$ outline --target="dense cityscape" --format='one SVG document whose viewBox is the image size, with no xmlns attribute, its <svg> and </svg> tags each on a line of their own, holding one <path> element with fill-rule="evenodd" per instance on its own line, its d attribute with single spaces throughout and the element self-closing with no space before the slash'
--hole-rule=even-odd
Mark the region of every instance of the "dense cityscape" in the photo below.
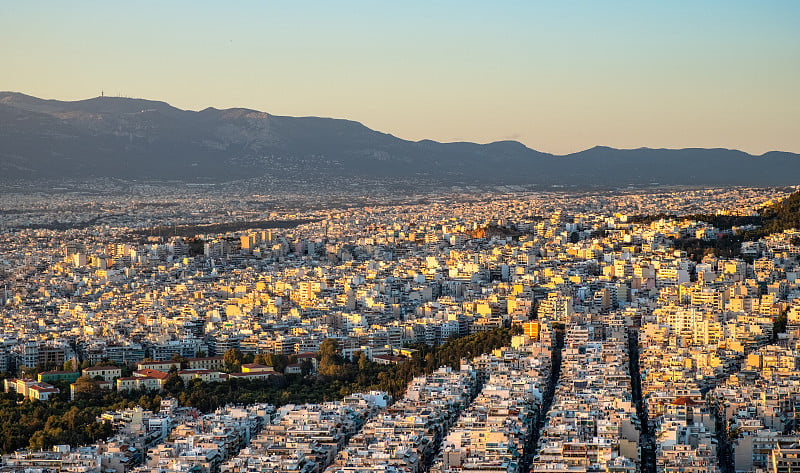
<svg viewBox="0 0 800 473">
<path fill-rule="evenodd" d="M 410 196 L 314 192 L 260 194 L 242 188 L 135 183 L 122 190 L 114 185 L 0 192 L 0 364 L 5 390 L 0 407 L 2 472 L 294 473 L 761 472 L 800 472 L 800 235 L 795 188 L 676 188 L 603 191 L 535 191 L 527 188 L 453 189 Z"/>
<path fill-rule="evenodd" d="M 800 18 L 800 1 L 735 2 L 714 0 L 674 2 L 500 0 L 496 1 L 115 2 L 3 2 L 0 15 L 3 73 L 0 77 L 0 473 L 800 473 Z"/>
</svg>

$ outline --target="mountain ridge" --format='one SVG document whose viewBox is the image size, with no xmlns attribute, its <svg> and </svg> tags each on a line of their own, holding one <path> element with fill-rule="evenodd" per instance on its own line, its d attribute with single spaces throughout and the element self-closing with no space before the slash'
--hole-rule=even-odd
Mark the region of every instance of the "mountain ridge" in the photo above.
<svg viewBox="0 0 800 473">
<path fill-rule="evenodd" d="M 298 179 L 321 180 L 327 176 L 413 179 L 420 176 L 440 183 L 626 185 L 656 182 L 669 185 L 791 185 L 800 182 L 800 155 L 782 151 L 771 151 L 758 155 L 722 148 L 652 148 L 618 149 L 600 145 L 564 156 L 541 152 L 512 139 L 486 143 L 407 140 L 372 129 L 357 121 L 333 118 L 282 116 L 247 108 L 183 110 L 162 101 L 103 96 L 74 101 L 43 99 L 16 92 L 0 92 L 0 172 L 8 179 L 76 177 L 110 177 L 232 180 L 263 175 L 275 180 Z"/>
</svg>

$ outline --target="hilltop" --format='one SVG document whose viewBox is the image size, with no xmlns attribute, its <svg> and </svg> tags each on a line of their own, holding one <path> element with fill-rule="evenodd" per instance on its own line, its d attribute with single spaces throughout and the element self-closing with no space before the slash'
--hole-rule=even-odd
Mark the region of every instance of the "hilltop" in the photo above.
<svg viewBox="0 0 800 473">
<path fill-rule="evenodd" d="M 199 111 L 182 110 L 160 101 L 112 97 L 100 97 L 70 102 L 41 99 L 14 92 L 0 92 L 0 175 L 13 180 L 93 177 L 178 179 L 187 181 L 208 180 L 214 181 L 261 177 L 277 180 L 318 180 L 353 177 L 395 179 L 423 178 L 444 184 L 519 184 L 599 186 L 659 185 L 796 185 L 800 176 L 800 155 L 775 151 L 758 156 L 727 149 L 616 149 L 600 146 L 561 157 L 531 149 L 515 140 L 481 144 L 467 142 L 443 143 L 428 140 L 410 141 L 377 131 L 354 121 L 328 118 L 275 116 L 261 111 L 239 108 L 223 110 L 209 108 Z"/>
</svg>

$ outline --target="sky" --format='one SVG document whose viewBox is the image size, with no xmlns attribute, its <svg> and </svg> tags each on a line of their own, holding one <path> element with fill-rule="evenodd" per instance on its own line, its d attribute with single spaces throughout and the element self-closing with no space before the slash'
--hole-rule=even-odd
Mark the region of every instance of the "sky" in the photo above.
<svg viewBox="0 0 800 473">
<path fill-rule="evenodd" d="M 531 1 L 243 1 L 225 2 L 197 1 L 42 1 L 0 2 L 0 89 L 47 98 L 75 101 L 104 94 L 161 100 L 183 109 L 246 107 L 278 115 L 348 118 L 403 139 L 488 142 L 515 139 L 534 149 L 562 155 L 600 145 L 621 148 L 730 147 L 757 154 L 772 150 L 800 152 L 800 1 Z"/>
</svg>

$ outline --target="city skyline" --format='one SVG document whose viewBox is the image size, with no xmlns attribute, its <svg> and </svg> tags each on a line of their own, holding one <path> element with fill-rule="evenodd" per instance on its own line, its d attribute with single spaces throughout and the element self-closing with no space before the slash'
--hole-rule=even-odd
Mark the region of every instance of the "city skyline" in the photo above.
<svg viewBox="0 0 800 473">
<path fill-rule="evenodd" d="M 792 89 L 800 77 L 797 23 L 800 7 L 791 2 L 771 2 L 757 6 L 716 2 L 640 5 L 617 2 L 600 6 L 586 3 L 557 6 L 509 1 L 497 6 L 447 3 L 392 6 L 351 2 L 334 6 L 247 3 L 219 8 L 204 4 L 145 4 L 134 7 L 87 2 L 68 6 L 48 2 L 7 7 L 0 36 L 10 52 L 0 89 L 63 100 L 83 99 L 104 94 L 163 100 L 185 109 L 247 107 L 278 115 L 347 118 L 405 139 L 488 142 L 513 139 L 539 151 L 566 154 L 600 145 L 622 148 L 734 148 L 758 155 L 771 150 L 800 152 L 800 98 Z"/>
<path fill-rule="evenodd" d="M 6 4 L 0 19 L 4 73 L 0 82 L 0 473 L 772 473 L 800 471 L 800 93 L 800 3 L 791 1 L 559 2 L 504 0 L 497 2 L 234 2 L 41 2 Z"/>
<path fill-rule="evenodd" d="M 68 188 L 0 193 L 0 277 L 4 287 L 0 295 L 0 364 L 5 392 L 0 427 L 0 463 L 11 473 L 47 465 L 63 472 L 80 464 L 87 472 L 178 473 L 194 469 L 206 473 L 345 473 L 588 472 L 592 471 L 721 473 L 779 471 L 784 464 L 796 469 L 800 419 L 800 271 L 798 264 L 800 190 L 793 188 L 676 188 L 587 192 L 434 193 L 404 197 L 367 190 L 256 194 L 244 187 L 141 182 L 120 190 L 113 181 L 97 180 L 75 192 Z"/>
</svg>

